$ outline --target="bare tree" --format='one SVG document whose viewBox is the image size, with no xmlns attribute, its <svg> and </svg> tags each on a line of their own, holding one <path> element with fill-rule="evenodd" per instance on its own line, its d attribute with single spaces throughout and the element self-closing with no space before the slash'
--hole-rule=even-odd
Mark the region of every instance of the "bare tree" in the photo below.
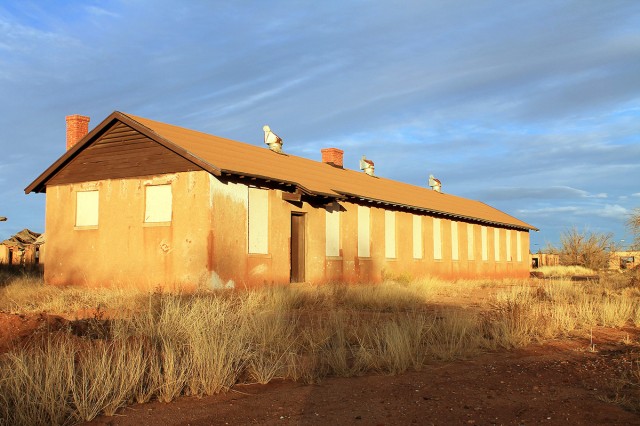
<svg viewBox="0 0 640 426">
<path fill-rule="evenodd" d="M 595 270 L 607 268 L 612 254 L 616 250 L 613 246 L 613 234 L 605 234 L 586 232 L 579 232 L 575 227 L 562 233 L 560 240 L 561 246 L 559 250 L 560 263 L 567 266 L 574 265 L 581 266 Z"/>
<path fill-rule="evenodd" d="M 631 249 L 634 250 L 640 250 L 640 208 L 633 209 L 633 211 L 627 221 L 627 226 L 632 234 L 634 239 Z"/>
</svg>

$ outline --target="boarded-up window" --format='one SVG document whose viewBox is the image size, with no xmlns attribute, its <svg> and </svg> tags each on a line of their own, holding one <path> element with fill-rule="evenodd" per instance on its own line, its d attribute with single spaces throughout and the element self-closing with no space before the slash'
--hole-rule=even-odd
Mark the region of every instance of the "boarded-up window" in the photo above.
<svg viewBox="0 0 640 426">
<path fill-rule="evenodd" d="M 495 261 L 499 261 L 500 259 L 500 232 L 499 228 L 494 228 L 494 256 Z"/>
<path fill-rule="evenodd" d="M 506 230 L 506 260 L 508 261 L 512 261 L 511 250 L 511 230 Z"/>
<path fill-rule="evenodd" d="M 339 206 L 332 205 L 326 209 L 326 256 L 331 257 L 340 256 L 340 215 Z"/>
<path fill-rule="evenodd" d="M 421 259 L 423 256 L 423 248 L 422 225 L 422 216 L 413 215 L 413 259 Z"/>
<path fill-rule="evenodd" d="M 522 247 L 521 236 L 521 232 L 517 231 L 516 232 L 516 249 L 517 261 L 520 262 L 522 261 Z"/>
<path fill-rule="evenodd" d="M 358 206 L 358 257 L 370 257 L 370 208 L 362 206 Z"/>
<path fill-rule="evenodd" d="M 77 192 L 76 197 L 76 215 L 75 226 L 81 227 L 86 226 L 98 226 L 99 210 L 99 193 L 96 189 L 92 191 L 85 191 Z"/>
<path fill-rule="evenodd" d="M 171 222 L 172 216 L 172 192 L 170 184 L 147 186 L 145 186 L 145 211 L 144 222 L 149 223 Z"/>
<path fill-rule="evenodd" d="M 483 262 L 488 260 L 488 254 L 487 227 L 482 225 L 481 230 L 481 240 L 482 258 Z"/>
<path fill-rule="evenodd" d="M 472 224 L 467 224 L 467 259 L 470 260 L 474 260 L 475 258 L 474 252 L 475 248 L 474 235 L 474 225 Z"/>
<path fill-rule="evenodd" d="M 264 190 L 256 188 L 249 188 L 248 211 L 248 245 L 249 253 L 256 254 L 268 254 L 268 225 L 269 221 L 268 202 L 268 190 Z"/>
<path fill-rule="evenodd" d="M 451 228 L 452 250 L 452 260 L 459 260 L 459 252 L 458 229 L 458 223 L 455 221 L 451 221 Z"/>
<path fill-rule="evenodd" d="M 434 255 L 434 260 L 442 260 L 442 249 L 441 226 L 441 219 L 435 218 L 433 220 L 433 233 Z"/>
<path fill-rule="evenodd" d="M 396 233 L 395 216 L 395 212 L 391 211 L 385 211 L 385 258 L 396 258 Z"/>
</svg>

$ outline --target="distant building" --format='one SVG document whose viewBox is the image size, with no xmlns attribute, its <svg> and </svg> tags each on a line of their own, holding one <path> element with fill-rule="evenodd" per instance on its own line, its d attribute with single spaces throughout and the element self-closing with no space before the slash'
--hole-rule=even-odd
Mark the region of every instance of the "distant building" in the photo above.
<svg viewBox="0 0 640 426">
<path fill-rule="evenodd" d="M 559 254 L 534 253 L 529 255 L 531 260 L 530 264 L 532 268 L 536 268 L 544 266 L 557 266 L 560 264 L 559 259 Z"/>
<path fill-rule="evenodd" d="M 609 269 L 618 270 L 623 270 L 632 269 L 636 268 L 640 266 L 640 251 L 619 251 L 612 253 L 610 260 Z"/>
<path fill-rule="evenodd" d="M 488 205 L 442 192 L 441 183 L 437 191 L 375 176 L 371 159 L 364 173 L 344 168 L 342 149 L 323 148 L 321 162 L 287 154 L 280 138 L 265 128 L 267 149 L 115 111 L 88 134 L 88 116 L 67 116 L 67 152 L 26 188 L 25 192 L 46 193 L 47 256 L 54 260 L 45 267 L 45 281 L 52 284 L 135 285 L 147 288 L 202 285 L 213 287 L 248 287 L 271 283 L 296 282 L 379 282 L 385 275 L 436 276 L 447 278 L 502 277 L 527 277 L 529 273 L 529 233 L 534 227 Z"/>
<path fill-rule="evenodd" d="M 43 253 L 44 235 L 31 231 L 28 229 L 24 229 L 10 238 L 0 242 L 0 265 L 29 266 L 40 265 L 43 261 Z"/>
</svg>

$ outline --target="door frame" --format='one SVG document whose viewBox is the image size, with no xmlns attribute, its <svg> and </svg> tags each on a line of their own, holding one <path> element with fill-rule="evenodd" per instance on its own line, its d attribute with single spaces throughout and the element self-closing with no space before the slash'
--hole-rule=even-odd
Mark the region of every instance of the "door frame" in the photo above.
<svg viewBox="0 0 640 426">
<path fill-rule="evenodd" d="M 298 282 L 304 282 L 306 279 L 306 213 L 292 211 L 290 222 L 291 226 L 290 233 L 290 281 L 291 283 Z"/>
</svg>

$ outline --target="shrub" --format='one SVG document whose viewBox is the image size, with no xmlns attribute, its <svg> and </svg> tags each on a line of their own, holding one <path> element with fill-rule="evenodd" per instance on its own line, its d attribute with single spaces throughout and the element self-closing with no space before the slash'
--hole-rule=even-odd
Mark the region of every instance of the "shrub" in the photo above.
<svg viewBox="0 0 640 426">
<path fill-rule="evenodd" d="M 612 251 L 613 240 L 613 235 L 587 232 L 579 232 L 575 227 L 562 233 L 561 238 L 561 247 L 559 250 L 560 264 L 570 266 L 574 265 L 596 270 L 608 268 Z"/>
</svg>

